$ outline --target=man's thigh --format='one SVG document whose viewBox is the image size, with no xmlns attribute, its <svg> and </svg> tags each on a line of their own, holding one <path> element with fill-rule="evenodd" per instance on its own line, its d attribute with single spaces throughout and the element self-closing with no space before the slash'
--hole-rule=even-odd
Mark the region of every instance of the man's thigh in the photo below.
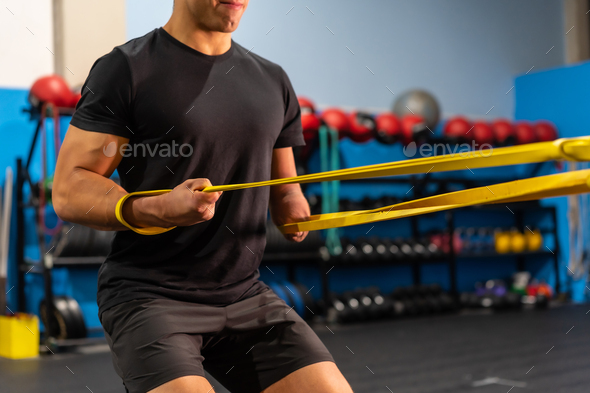
<svg viewBox="0 0 590 393">
<path fill-rule="evenodd" d="M 318 376 L 326 370 L 325 377 L 322 381 L 340 386 L 341 380 L 327 377 L 333 375 L 340 375 L 329 352 L 310 327 L 272 291 L 269 290 L 253 297 L 225 307 L 215 307 L 164 299 L 140 300 L 125 303 L 103 312 L 102 320 L 108 342 L 111 347 L 114 366 L 130 393 L 150 391 L 159 387 L 181 391 L 189 379 L 205 384 L 204 369 L 231 391 L 249 393 L 258 393 L 285 379 L 286 383 L 302 373 Z"/>
<path fill-rule="evenodd" d="M 107 341 L 110 347 L 114 367 L 117 373 L 122 379 L 125 386 L 130 393 L 145 393 L 178 378 L 189 376 L 206 377 L 202 365 L 203 357 L 201 353 L 204 338 L 222 330 L 225 319 L 224 309 L 164 299 L 142 299 L 123 303 L 103 312 L 102 321 Z"/>
<path fill-rule="evenodd" d="M 227 319 L 224 334 L 204 343 L 202 352 L 205 359 L 203 363 L 206 370 L 230 391 L 244 393 L 258 393 L 297 371 L 311 365 L 323 362 L 333 363 L 333 359 L 329 352 L 313 330 L 282 300 L 273 292 L 269 290 L 259 295 L 226 307 Z"/>
</svg>

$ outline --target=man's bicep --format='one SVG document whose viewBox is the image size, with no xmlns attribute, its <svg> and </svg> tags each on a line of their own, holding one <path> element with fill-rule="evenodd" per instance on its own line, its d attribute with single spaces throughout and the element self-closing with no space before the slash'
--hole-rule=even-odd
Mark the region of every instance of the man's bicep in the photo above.
<svg viewBox="0 0 590 393">
<path fill-rule="evenodd" d="M 70 125 L 61 148 L 56 167 L 55 176 L 58 181 L 61 176 L 66 177 L 77 170 L 81 169 L 96 173 L 105 177 L 109 178 L 121 161 L 121 145 L 128 143 L 129 139 L 110 134 L 82 130 L 74 126 Z"/>
</svg>

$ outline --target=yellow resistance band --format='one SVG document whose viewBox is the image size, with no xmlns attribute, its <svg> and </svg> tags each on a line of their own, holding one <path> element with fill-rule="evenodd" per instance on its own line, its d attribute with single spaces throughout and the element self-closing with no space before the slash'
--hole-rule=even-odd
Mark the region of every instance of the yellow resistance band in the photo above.
<svg viewBox="0 0 590 393">
<path fill-rule="evenodd" d="M 257 187 L 299 183 L 306 183 L 339 180 L 347 180 L 378 177 L 449 171 L 532 163 L 556 160 L 581 161 L 590 161 L 590 137 L 582 137 L 580 138 L 564 138 L 549 142 L 542 142 L 502 148 L 460 152 L 450 155 L 421 158 L 332 171 L 311 174 L 295 177 L 241 184 L 213 186 L 207 187 L 201 191 L 208 192 L 229 191 Z"/>
<path fill-rule="evenodd" d="M 308 221 L 287 224 L 279 227 L 282 233 L 290 233 L 356 225 L 401 218 L 475 205 L 517 202 L 559 196 L 590 192 L 590 169 L 571 172 L 503 183 L 439 195 L 402 203 L 372 210 L 354 211 L 315 215 L 310 217 Z"/>
<path fill-rule="evenodd" d="M 164 228 L 156 227 L 140 228 L 134 227 L 127 223 L 123 216 L 123 206 L 125 202 L 131 197 L 140 195 L 143 196 L 155 196 L 164 194 L 169 192 L 172 190 L 154 190 L 152 191 L 148 191 L 136 192 L 130 193 L 122 197 L 118 202 L 115 209 L 115 213 L 116 217 L 120 223 L 137 233 L 144 235 L 154 235 L 164 233 L 173 229 L 177 227 Z"/>
<path fill-rule="evenodd" d="M 430 157 L 331 171 L 288 178 L 241 184 L 214 186 L 206 187 L 202 192 L 212 192 L 227 191 L 274 185 L 342 180 L 436 172 L 449 171 L 542 162 L 554 160 L 585 161 L 590 161 L 590 137 L 560 139 L 550 142 L 543 142 L 510 147 L 461 152 L 451 155 Z M 129 194 L 120 200 L 116 208 L 116 214 L 119 221 L 129 228 L 141 234 L 157 234 L 165 232 L 174 228 L 134 228 L 124 221 L 122 215 L 123 202 L 129 197 L 139 195 L 147 196 L 163 194 L 172 190 L 156 190 L 154 191 L 136 192 Z M 288 229 L 300 224 L 308 229 L 300 230 L 315 230 L 355 224 L 331 224 L 327 227 L 320 223 L 320 219 L 332 219 L 334 215 L 341 215 L 338 219 L 350 216 L 350 212 L 314 216 L 308 221 L 286 225 L 280 228 L 285 233 L 296 232 L 300 229 Z M 374 216 L 375 222 L 387 219 Z M 479 202 L 473 204 L 490 203 L 494 202 Z M 364 221 L 359 223 L 367 223 L 373 221 Z M 360 211 L 354 215 L 366 212 Z M 460 191 L 469 192 L 475 190 Z"/>
</svg>

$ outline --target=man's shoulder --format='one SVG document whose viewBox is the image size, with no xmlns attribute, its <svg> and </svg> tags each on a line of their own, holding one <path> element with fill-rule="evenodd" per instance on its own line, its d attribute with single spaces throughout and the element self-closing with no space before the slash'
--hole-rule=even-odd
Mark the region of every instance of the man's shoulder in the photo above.
<svg viewBox="0 0 590 393">
<path fill-rule="evenodd" d="M 236 48 L 236 52 L 242 57 L 251 61 L 255 63 L 264 70 L 276 77 L 282 79 L 285 73 L 283 69 L 280 65 L 269 60 L 257 54 L 252 51 L 253 48 L 249 49 L 242 46 L 234 41 L 233 44 Z"/>
<path fill-rule="evenodd" d="M 115 47 L 114 49 L 118 50 L 128 58 L 132 58 L 144 53 L 149 50 L 153 43 L 157 34 L 157 29 L 155 29 L 140 37 L 135 38 L 130 40 L 123 44 Z"/>
</svg>

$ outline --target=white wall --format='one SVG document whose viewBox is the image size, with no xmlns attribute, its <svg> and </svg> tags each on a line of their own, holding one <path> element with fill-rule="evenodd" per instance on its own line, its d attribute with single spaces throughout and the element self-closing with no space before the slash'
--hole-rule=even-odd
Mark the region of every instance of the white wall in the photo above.
<svg viewBox="0 0 590 393">
<path fill-rule="evenodd" d="M 564 64 L 564 36 L 562 1 L 555 0 L 350 0 L 298 1 L 252 0 L 234 39 L 247 48 L 282 65 L 290 76 L 298 94 L 307 95 L 319 104 L 373 108 L 389 108 L 394 98 L 386 86 L 396 93 L 412 87 L 422 87 L 431 91 L 439 98 L 444 112 L 483 115 L 491 109 L 489 117 L 512 116 L 514 111 L 514 91 L 508 92 L 516 75 L 525 73 L 534 66 L 532 71 Z M 150 0 L 127 0 L 128 39 L 140 35 L 165 23 L 171 12 L 172 1 Z"/>
<path fill-rule="evenodd" d="M 53 41 L 52 10 L 52 0 L 0 0 L 0 88 L 29 88 L 38 77 L 52 73 L 54 68 L 54 57 L 50 50 L 54 52 Z"/>
<path fill-rule="evenodd" d="M 115 47 L 126 42 L 126 3 L 120 0 L 83 1 L 77 0 L 53 0 L 56 7 L 56 40 L 60 42 L 55 51 L 58 60 L 56 64 L 56 73 L 62 75 L 71 86 L 81 86 L 85 81 L 92 66 L 98 58 L 109 52 Z"/>
</svg>

